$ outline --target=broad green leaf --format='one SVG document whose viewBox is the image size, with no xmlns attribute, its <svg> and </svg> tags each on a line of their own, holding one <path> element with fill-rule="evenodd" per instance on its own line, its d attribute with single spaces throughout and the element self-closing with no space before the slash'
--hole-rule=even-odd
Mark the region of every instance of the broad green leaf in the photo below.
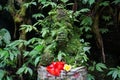
<svg viewBox="0 0 120 80">
<path fill-rule="evenodd" d="M 87 12 L 91 10 L 87 8 L 86 8 L 81 9 L 79 12 Z"/>
<path fill-rule="evenodd" d="M 0 80 L 2 80 L 3 76 L 4 78 L 5 72 L 4 70 L 0 70 Z"/>
<path fill-rule="evenodd" d="M 40 53 L 42 51 L 43 47 L 42 45 L 37 45 L 30 53 L 30 54 L 32 57 L 36 56 L 36 54 Z"/>
<path fill-rule="evenodd" d="M 39 51 L 40 51 L 44 48 L 43 47 L 42 45 L 37 45 L 34 49 L 34 50 Z"/>
<path fill-rule="evenodd" d="M 95 1 L 96 0 L 88 0 L 89 4 L 92 5 Z"/>
<path fill-rule="evenodd" d="M 23 55 L 25 57 L 27 57 L 29 54 L 28 50 L 27 52 L 26 50 Z"/>
<path fill-rule="evenodd" d="M 28 67 L 29 68 L 27 68 L 30 75 L 32 76 L 33 74 L 33 70 L 32 69 Z"/>
<path fill-rule="evenodd" d="M 13 53 L 9 53 L 10 55 L 10 60 L 12 60 L 13 62 L 14 58 L 14 54 Z"/>
<path fill-rule="evenodd" d="M 9 57 L 9 55 L 8 51 L 2 51 L 2 54 L 1 52 L 0 57 L 5 59 Z"/>
<path fill-rule="evenodd" d="M 11 36 L 8 30 L 3 28 L 3 29 L 0 30 L 0 41 L 2 40 L 7 44 L 9 44 L 11 39 Z M 2 42 L 0 42 L 1 45 Z"/>
<path fill-rule="evenodd" d="M 15 47 L 22 43 L 27 42 L 24 40 L 16 40 L 12 42 L 8 45 L 7 46 L 11 47 Z"/>
<path fill-rule="evenodd" d="M 7 75 L 7 80 L 12 80 L 12 78 L 8 76 Z"/>
<path fill-rule="evenodd" d="M 24 73 L 27 74 L 28 70 L 28 67 L 25 67 Z"/>
<path fill-rule="evenodd" d="M 59 52 L 57 57 L 59 61 L 61 61 L 63 56 L 66 56 L 64 52 L 59 51 Z"/>
<path fill-rule="evenodd" d="M 45 4 L 46 2 L 46 0 L 38 0 L 39 3 Z"/>
<path fill-rule="evenodd" d="M 40 57 L 37 57 L 35 60 L 35 65 L 36 67 L 39 61 L 40 61 Z"/>
<path fill-rule="evenodd" d="M 60 0 L 64 3 L 65 3 L 69 1 L 70 0 Z"/>
<path fill-rule="evenodd" d="M 32 5 L 37 5 L 36 2 L 31 2 Z"/>
<path fill-rule="evenodd" d="M 57 34 L 57 30 L 52 30 L 51 33 L 52 37 L 53 37 Z"/>
<path fill-rule="evenodd" d="M 17 74 L 23 74 L 25 70 L 26 67 L 21 67 L 21 69 L 20 67 L 16 73 Z"/>
</svg>

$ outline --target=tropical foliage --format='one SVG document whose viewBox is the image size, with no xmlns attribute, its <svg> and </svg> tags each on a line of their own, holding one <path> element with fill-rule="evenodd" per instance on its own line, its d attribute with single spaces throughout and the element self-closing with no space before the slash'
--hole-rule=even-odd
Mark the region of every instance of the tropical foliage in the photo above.
<svg viewBox="0 0 120 80">
<path fill-rule="evenodd" d="M 120 13 L 119 9 L 120 7 L 119 5 L 120 1 L 118 0 L 109 1 L 105 0 L 50 0 L 8 0 L 8 2 L 1 0 L 0 3 L 0 12 L 2 15 L 2 12 L 6 11 L 10 13 L 12 15 L 14 27 L 15 30 L 13 30 L 14 34 L 12 36 L 10 31 L 6 29 L 5 30 L 6 26 L 3 28 L 0 27 L 0 80 L 13 80 L 17 79 L 22 80 L 28 79 L 32 80 L 36 80 L 37 76 L 37 67 L 42 65 L 43 66 L 47 66 L 51 64 L 51 62 L 56 61 L 63 61 L 73 67 L 84 66 L 88 67 L 88 80 L 99 80 L 98 78 L 100 77 L 100 80 L 104 79 L 104 80 L 107 79 L 119 80 L 120 78 L 120 66 L 109 68 L 112 67 L 108 65 L 104 62 L 107 62 L 105 50 L 103 40 L 103 34 L 105 34 L 110 33 L 111 29 L 108 27 L 113 26 L 117 27 L 120 23 Z M 98 50 L 98 54 L 96 55 L 100 55 L 99 59 L 101 59 L 98 61 L 92 61 L 90 56 L 94 56 L 91 50 L 93 49 L 96 51 Z M 97 45 L 98 49 L 92 47 L 93 44 Z M 95 39 L 92 42 L 91 39 Z M 109 75 L 110 76 L 112 77 L 109 79 Z"/>
</svg>

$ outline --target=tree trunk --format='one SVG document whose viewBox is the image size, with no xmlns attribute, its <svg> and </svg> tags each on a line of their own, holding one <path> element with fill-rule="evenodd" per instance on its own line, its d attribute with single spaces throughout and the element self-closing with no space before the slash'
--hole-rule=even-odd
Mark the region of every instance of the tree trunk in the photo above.
<svg viewBox="0 0 120 80">
<path fill-rule="evenodd" d="M 97 43 L 98 47 L 99 47 L 102 54 L 103 61 L 105 64 L 105 58 L 104 47 L 102 37 L 99 30 L 99 14 L 97 12 L 96 14 L 93 18 L 93 23 L 94 21 L 92 29 L 94 34 L 95 34 L 95 36 Z"/>
</svg>

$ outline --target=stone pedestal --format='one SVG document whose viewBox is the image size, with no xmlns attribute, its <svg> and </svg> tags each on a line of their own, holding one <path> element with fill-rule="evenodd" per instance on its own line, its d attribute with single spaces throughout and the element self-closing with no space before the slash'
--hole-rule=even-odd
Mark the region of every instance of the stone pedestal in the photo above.
<svg viewBox="0 0 120 80">
<path fill-rule="evenodd" d="M 61 71 L 60 76 L 56 76 L 52 75 L 48 72 L 46 71 L 46 67 L 40 66 L 37 71 L 38 71 L 38 80 L 88 80 L 86 78 L 87 72 L 86 67 L 81 66 L 83 67 L 79 67 L 72 69 L 68 72 L 67 72 L 63 70 Z"/>
</svg>

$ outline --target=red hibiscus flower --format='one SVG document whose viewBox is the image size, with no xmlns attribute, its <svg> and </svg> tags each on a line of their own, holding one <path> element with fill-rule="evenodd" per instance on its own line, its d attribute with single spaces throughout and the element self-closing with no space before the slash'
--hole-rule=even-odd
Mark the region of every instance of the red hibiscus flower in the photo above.
<svg viewBox="0 0 120 80">
<path fill-rule="evenodd" d="M 61 69 L 62 71 L 65 63 L 63 62 L 57 61 L 59 62 L 52 62 L 52 64 L 51 64 L 48 66 L 47 66 L 46 70 L 51 74 L 55 76 L 59 76 L 61 71 Z"/>
</svg>

